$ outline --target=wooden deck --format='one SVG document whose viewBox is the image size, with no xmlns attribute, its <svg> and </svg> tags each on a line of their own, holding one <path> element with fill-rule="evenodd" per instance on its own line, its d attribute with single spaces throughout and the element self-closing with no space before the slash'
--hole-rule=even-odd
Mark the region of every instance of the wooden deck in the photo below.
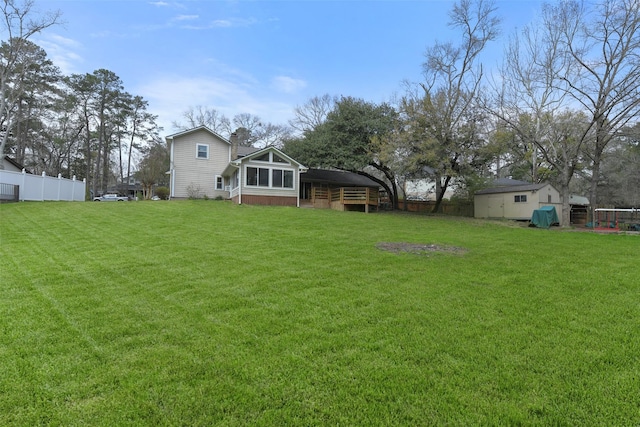
<svg viewBox="0 0 640 427">
<path fill-rule="evenodd" d="M 378 189 L 366 187 L 342 187 L 332 188 L 312 187 L 311 201 L 314 207 L 321 208 L 330 208 L 338 210 L 349 210 L 349 207 L 364 206 L 364 211 L 368 213 L 371 206 L 376 206 L 376 211 L 379 204 L 379 193 Z"/>
</svg>

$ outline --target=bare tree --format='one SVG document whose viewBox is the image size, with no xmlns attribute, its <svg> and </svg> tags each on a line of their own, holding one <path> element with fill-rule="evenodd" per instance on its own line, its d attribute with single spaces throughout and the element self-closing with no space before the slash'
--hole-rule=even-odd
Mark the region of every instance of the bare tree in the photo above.
<svg viewBox="0 0 640 427">
<path fill-rule="evenodd" d="M 582 106 L 589 116 L 589 127 L 584 133 L 584 139 L 590 138 L 593 134 L 593 143 L 589 145 L 589 153 L 592 163 L 592 176 L 590 192 L 590 201 L 593 207 L 597 205 L 597 188 L 600 177 L 600 166 L 607 147 L 620 131 L 640 114 L 640 5 L 637 0 L 603 0 L 592 12 L 595 18 L 588 22 L 589 16 L 577 1 L 561 3 L 558 10 L 567 15 L 567 11 L 576 10 L 580 13 L 569 15 L 574 21 L 565 27 L 564 38 L 567 53 L 575 62 L 577 69 L 577 78 L 566 79 L 570 96 Z"/>
<path fill-rule="evenodd" d="M 14 0 L 1 0 L 0 7 L 2 14 L 2 33 L 7 35 L 8 42 L 2 45 L 7 48 L 6 53 L 0 60 L 0 114 L 2 126 L 2 132 L 0 132 L 0 169 L 4 169 L 4 158 L 5 148 L 14 123 L 14 107 L 23 94 L 25 89 L 20 83 L 24 74 L 29 68 L 29 64 L 24 63 L 23 53 L 26 48 L 28 39 L 43 30 L 58 23 L 62 14 L 58 11 L 37 15 L 33 9 L 34 0 L 26 0 L 20 4 Z"/>
<path fill-rule="evenodd" d="M 513 37 L 505 55 L 505 65 L 502 70 L 500 94 L 492 110 L 516 131 L 522 140 L 533 148 L 533 177 L 536 181 L 536 152 L 550 148 L 546 145 L 554 139 L 544 135 L 553 128 L 554 117 L 560 117 L 568 109 L 580 108 L 584 114 L 576 144 L 575 159 L 563 163 L 564 167 L 583 162 L 585 154 L 591 161 L 590 203 L 597 206 L 597 189 L 600 178 L 600 167 L 608 145 L 621 129 L 640 114 L 640 9 L 637 0 L 605 0 L 591 8 L 579 1 L 571 0 L 543 5 L 541 21 L 525 28 L 521 34 Z M 534 118 L 534 126 L 522 128 L 520 119 L 524 113 Z M 564 176 L 567 170 L 559 169 L 558 173 Z M 545 119 L 552 120 L 545 124 Z"/>
<path fill-rule="evenodd" d="M 292 132 L 287 126 L 281 125 L 277 125 L 267 122 L 263 122 L 258 116 L 247 113 L 242 113 L 235 116 L 232 121 L 237 133 L 239 134 L 239 141 L 240 145 L 250 146 L 258 148 L 262 148 L 270 145 L 280 147 L 283 145 L 283 141 L 291 136 Z"/>
<path fill-rule="evenodd" d="M 278 125 L 270 123 L 266 123 L 261 126 L 258 139 L 254 142 L 254 146 L 261 148 L 268 146 L 273 146 L 282 149 L 283 143 L 293 135 L 292 129 L 284 125 Z"/>
<path fill-rule="evenodd" d="M 260 148 L 270 145 L 281 147 L 284 141 L 291 136 L 292 132 L 289 127 L 282 125 L 278 125 L 262 121 L 259 116 L 246 113 L 237 114 L 230 120 L 213 108 L 199 106 L 190 108 L 182 114 L 186 122 L 180 122 L 174 121 L 172 124 L 175 129 L 185 130 L 201 126 L 206 126 L 214 132 L 226 138 L 230 137 L 233 131 L 239 136 L 238 140 L 240 145 L 249 146 Z"/>
<path fill-rule="evenodd" d="M 547 121 L 566 108 L 567 88 L 563 81 L 568 80 L 572 71 L 571 62 L 561 51 L 563 26 L 555 15 L 555 7 L 545 6 L 540 21 L 524 27 L 522 31 L 513 35 L 506 48 L 499 83 L 493 87 L 497 96 L 493 99 L 491 111 L 512 130 L 516 133 L 522 145 L 522 151 L 531 161 L 531 182 L 538 182 L 538 153 L 545 133 L 549 130 Z M 529 120 L 521 120 L 524 116 Z"/>
<path fill-rule="evenodd" d="M 483 73 L 482 67 L 479 63 L 479 56 L 489 42 L 495 39 L 499 32 L 499 22 L 494 4 L 490 1 L 462 0 L 454 4 L 450 14 L 450 26 L 462 31 L 462 42 L 458 45 L 438 42 L 427 50 L 425 63 L 423 65 L 424 82 L 419 85 L 424 95 L 419 99 L 409 96 L 405 105 L 404 115 L 409 118 L 410 128 L 409 137 L 416 146 L 413 152 L 419 153 L 422 158 L 420 166 L 430 168 L 436 183 L 436 203 L 433 210 L 438 211 L 445 193 L 453 178 L 461 173 L 465 163 L 470 163 L 474 146 L 478 143 L 481 115 L 477 107 Z"/>
<path fill-rule="evenodd" d="M 214 132 L 220 135 L 227 137 L 231 134 L 232 129 L 231 122 L 228 118 L 212 107 L 197 106 L 195 107 L 191 107 L 181 115 L 185 121 L 183 123 L 175 121 L 171 124 L 175 129 L 185 130 L 201 126 L 206 126 Z"/>
<path fill-rule="evenodd" d="M 569 86 L 567 82 L 577 78 L 574 62 L 564 49 L 566 36 L 576 29 L 576 17 L 582 13 L 578 4 L 544 4 L 539 21 L 524 27 L 522 31 L 513 35 L 506 49 L 499 82 L 494 85 L 495 96 L 490 109 L 507 130 L 513 132 L 518 151 L 530 160 L 532 181 L 537 182 L 543 179 L 550 179 L 550 174 L 540 172 L 551 167 L 563 198 L 562 224 L 569 225 L 569 187 L 576 171 L 581 166 L 581 154 L 586 138 L 590 136 L 588 122 L 584 114 L 569 111 Z"/>
<path fill-rule="evenodd" d="M 310 131 L 326 121 L 328 113 L 332 111 L 336 102 L 336 98 L 326 94 L 321 96 L 316 96 L 309 99 L 304 105 L 294 107 L 294 113 L 295 117 L 289 121 L 289 125 L 296 131 L 302 133 Z"/>
</svg>

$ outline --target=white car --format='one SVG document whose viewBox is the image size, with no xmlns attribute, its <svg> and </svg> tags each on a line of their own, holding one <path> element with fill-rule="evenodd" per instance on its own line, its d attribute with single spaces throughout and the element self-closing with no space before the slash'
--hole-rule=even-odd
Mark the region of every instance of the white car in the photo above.
<svg viewBox="0 0 640 427">
<path fill-rule="evenodd" d="M 97 197 L 94 198 L 93 201 L 129 201 L 129 198 L 125 196 L 119 196 L 116 194 L 104 194 L 103 196 Z"/>
</svg>

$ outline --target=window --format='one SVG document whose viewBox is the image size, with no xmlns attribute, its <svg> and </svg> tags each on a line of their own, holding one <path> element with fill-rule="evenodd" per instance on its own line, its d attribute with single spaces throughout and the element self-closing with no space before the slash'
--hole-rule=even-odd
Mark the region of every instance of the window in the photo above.
<svg viewBox="0 0 640 427">
<path fill-rule="evenodd" d="M 252 167 L 247 167 L 247 171 L 246 186 L 260 186 L 269 187 L 269 169 Z"/>
<path fill-rule="evenodd" d="M 223 181 L 223 177 L 221 176 L 216 176 L 215 179 L 216 180 L 215 185 L 216 190 L 223 190 L 224 188 Z"/>
<path fill-rule="evenodd" d="M 294 188 L 294 172 L 290 170 L 274 169 L 251 167 L 246 167 L 246 186 L 256 186 L 278 188 Z M 271 182 L 269 181 L 271 177 Z"/>
<path fill-rule="evenodd" d="M 279 169 L 273 169 L 272 172 L 272 186 L 275 187 L 282 187 L 283 185 L 283 171 Z"/>
<path fill-rule="evenodd" d="M 253 160 L 258 161 L 262 161 L 269 162 L 269 152 L 267 152 L 260 156 L 253 159 Z"/>
<path fill-rule="evenodd" d="M 287 188 L 293 188 L 293 171 L 289 170 L 285 170 L 284 173 L 284 187 Z"/>
<path fill-rule="evenodd" d="M 272 155 L 272 162 L 277 163 L 282 163 L 289 164 L 289 162 L 284 159 L 276 154 L 274 152 Z"/>
<path fill-rule="evenodd" d="M 246 185 L 249 186 L 257 186 L 258 178 L 257 180 L 258 173 L 258 169 L 254 167 L 247 167 Z"/>
<path fill-rule="evenodd" d="M 198 159 L 208 159 L 208 156 L 209 146 L 205 144 L 197 144 L 197 154 L 196 154 Z"/>
<path fill-rule="evenodd" d="M 262 168 L 258 168 L 258 185 L 260 186 L 264 186 L 268 187 L 269 185 L 269 169 Z"/>
<path fill-rule="evenodd" d="M 527 196 L 525 195 L 515 195 L 514 198 L 514 202 L 517 203 L 526 203 L 527 201 Z"/>
<path fill-rule="evenodd" d="M 293 171 L 288 170 L 272 169 L 272 187 L 285 188 L 293 188 Z"/>
</svg>

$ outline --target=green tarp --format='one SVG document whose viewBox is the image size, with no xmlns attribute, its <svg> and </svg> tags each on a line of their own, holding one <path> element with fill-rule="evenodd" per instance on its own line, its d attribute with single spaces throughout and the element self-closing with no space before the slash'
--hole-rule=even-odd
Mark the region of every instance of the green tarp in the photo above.
<svg viewBox="0 0 640 427">
<path fill-rule="evenodd" d="M 542 228 L 548 228 L 554 224 L 559 223 L 559 219 L 554 206 L 544 206 L 539 209 L 533 211 L 533 214 L 531 219 L 531 223 L 537 227 Z"/>
</svg>

